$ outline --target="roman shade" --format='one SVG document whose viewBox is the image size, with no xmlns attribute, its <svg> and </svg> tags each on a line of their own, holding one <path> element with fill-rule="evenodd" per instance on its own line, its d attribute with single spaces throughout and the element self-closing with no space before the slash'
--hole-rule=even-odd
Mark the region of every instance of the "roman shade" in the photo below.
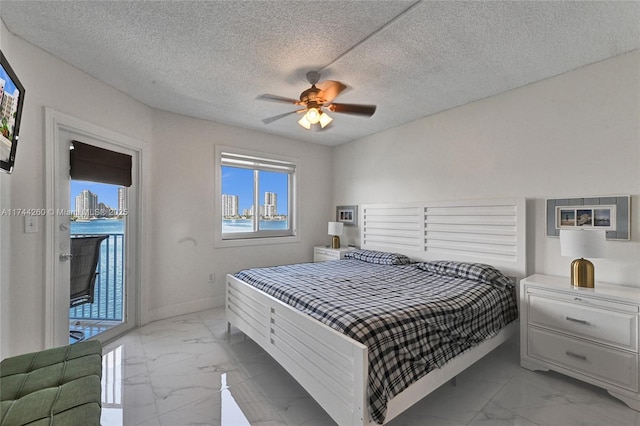
<svg viewBox="0 0 640 426">
<path fill-rule="evenodd" d="M 70 152 L 70 175 L 71 179 L 104 183 L 124 186 L 129 187 L 132 183 L 132 156 L 127 154 L 120 153 L 101 148 L 77 141 L 73 141 L 73 148 Z"/>
</svg>

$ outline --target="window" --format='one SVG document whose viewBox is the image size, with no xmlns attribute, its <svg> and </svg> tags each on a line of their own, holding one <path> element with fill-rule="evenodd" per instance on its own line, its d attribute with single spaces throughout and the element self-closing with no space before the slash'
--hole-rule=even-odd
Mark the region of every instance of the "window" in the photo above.
<svg viewBox="0 0 640 426">
<path fill-rule="evenodd" d="M 217 157 L 219 161 L 220 191 L 218 195 L 221 204 L 219 209 L 220 231 L 220 241 L 278 237 L 295 237 L 295 223 L 294 193 L 296 164 L 291 161 L 278 158 L 268 158 L 263 154 L 240 152 L 226 148 L 218 147 Z"/>
</svg>

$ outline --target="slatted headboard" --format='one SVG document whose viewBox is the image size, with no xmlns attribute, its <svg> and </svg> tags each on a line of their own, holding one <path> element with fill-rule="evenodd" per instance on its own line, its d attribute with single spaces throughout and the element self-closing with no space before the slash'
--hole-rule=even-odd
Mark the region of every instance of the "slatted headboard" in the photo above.
<svg viewBox="0 0 640 426">
<path fill-rule="evenodd" d="M 361 209 L 361 248 L 366 249 L 396 252 L 404 254 L 415 260 L 451 260 L 488 263 L 500 269 L 506 274 L 520 278 L 526 276 L 526 207 L 524 198 L 453 201 L 438 202 L 379 204 L 363 205 Z"/>
</svg>

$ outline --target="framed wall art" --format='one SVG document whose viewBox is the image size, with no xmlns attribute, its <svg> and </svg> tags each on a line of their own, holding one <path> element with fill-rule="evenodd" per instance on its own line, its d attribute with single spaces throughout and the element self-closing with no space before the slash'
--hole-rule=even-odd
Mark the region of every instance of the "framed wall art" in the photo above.
<svg viewBox="0 0 640 426">
<path fill-rule="evenodd" d="M 598 229 L 612 231 L 616 231 L 616 205 L 597 205 L 593 206 L 581 206 L 577 207 L 560 206 L 556 206 L 556 212 L 555 225 L 556 229 L 570 228 L 593 229 Z"/>
<path fill-rule="evenodd" d="M 345 205 L 343 206 L 336 206 L 336 221 L 342 223 L 346 226 L 357 226 L 357 205 Z"/>
<path fill-rule="evenodd" d="M 546 231 L 547 236 L 559 236 L 560 229 L 598 229 L 606 231 L 606 238 L 612 240 L 630 240 L 630 196 L 610 196 L 608 197 L 593 197 L 562 199 L 546 199 L 547 216 Z"/>
</svg>

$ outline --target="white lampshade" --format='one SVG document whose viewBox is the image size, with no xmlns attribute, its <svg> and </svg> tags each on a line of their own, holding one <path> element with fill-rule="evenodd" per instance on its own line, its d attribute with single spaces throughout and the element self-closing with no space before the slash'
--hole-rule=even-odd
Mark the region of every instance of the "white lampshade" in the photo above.
<svg viewBox="0 0 640 426">
<path fill-rule="evenodd" d="M 604 249 L 606 236 L 604 230 L 580 230 L 560 229 L 561 256 L 587 258 L 599 258 L 604 257 Z"/>
<path fill-rule="evenodd" d="M 310 108 L 305 115 L 306 119 L 312 124 L 317 124 L 320 120 L 320 116 L 321 114 L 319 109 L 317 108 Z"/>
<path fill-rule="evenodd" d="M 329 124 L 334 120 L 327 114 L 323 112 L 322 112 L 320 116 L 320 121 L 319 119 L 322 128 L 326 127 Z"/>
<path fill-rule="evenodd" d="M 343 231 L 343 228 L 344 224 L 340 222 L 329 222 L 328 225 L 328 235 L 332 235 L 333 236 L 338 235 L 338 236 L 342 235 Z"/>
<path fill-rule="evenodd" d="M 298 122 L 300 125 L 308 130 L 312 129 L 311 128 L 311 124 L 312 124 L 307 118 L 306 114 L 302 116 L 302 117 Z"/>
</svg>

